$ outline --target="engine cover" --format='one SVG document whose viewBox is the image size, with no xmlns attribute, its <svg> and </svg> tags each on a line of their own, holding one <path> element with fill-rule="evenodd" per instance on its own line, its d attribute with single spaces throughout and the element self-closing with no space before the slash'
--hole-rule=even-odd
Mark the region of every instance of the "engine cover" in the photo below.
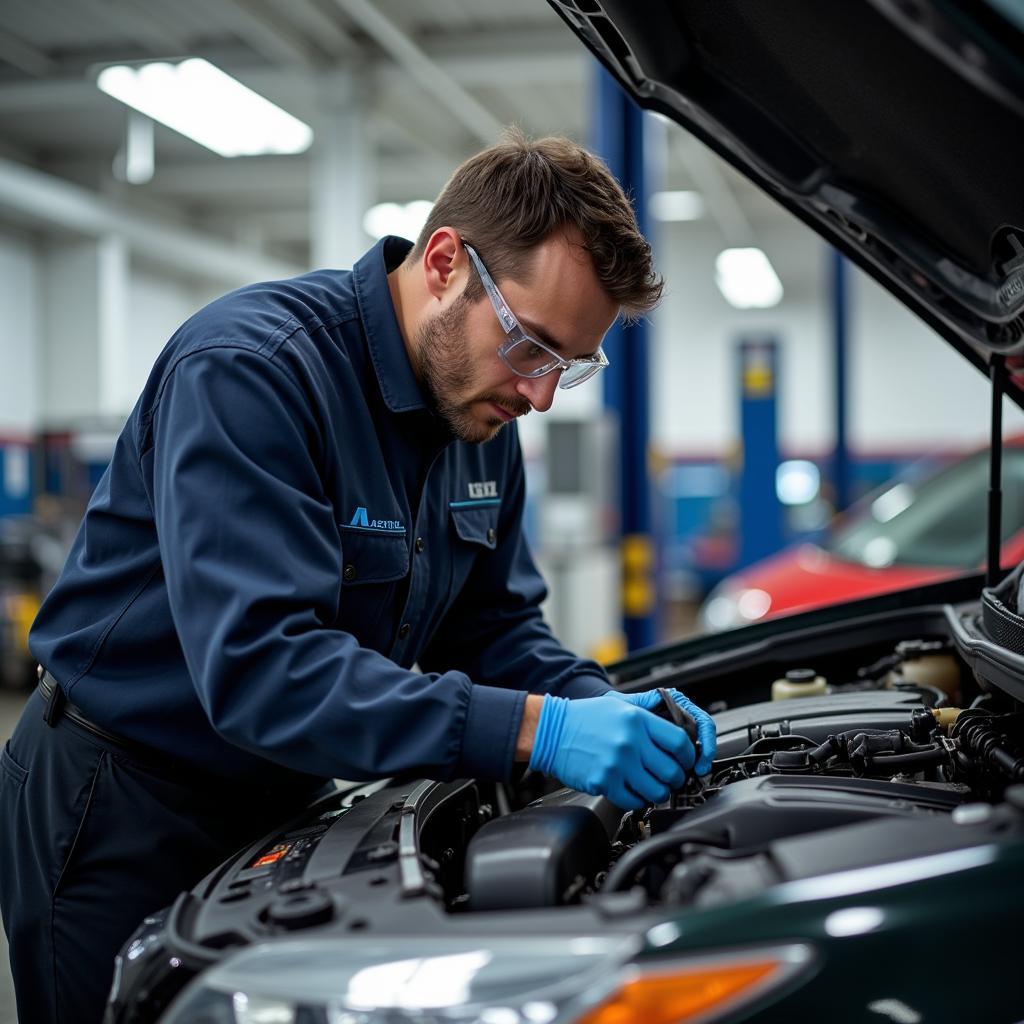
<svg viewBox="0 0 1024 1024">
<path fill-rule="evenodd" d="M 683 841 L 694 841 L 736 850 L 758 846 L 780 838 L 814 832 L 876 818 L 923 818 L 948 813 L 964 799 L 959 790 L 848 777 L 768 775 L 735 782 L 727 786 L 711 801 L 690 811 L 669 830 Z"/>
</svg>

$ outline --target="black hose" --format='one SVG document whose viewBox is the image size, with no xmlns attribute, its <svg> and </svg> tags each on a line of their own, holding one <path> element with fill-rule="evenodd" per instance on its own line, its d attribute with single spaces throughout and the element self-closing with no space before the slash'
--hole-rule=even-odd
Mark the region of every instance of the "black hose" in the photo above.
<svg viewBox="0 0 1024 1024">
<path fill-rule="evenodd" d="M 716 759 L 713 763 L 711 774 L 720 769 L 738 765 L 754 761 L 758 762 L 770 760 L 770 756 L 765 753 L 760 753 L 750 754 L 749 753 Z"/>
<path fill-rule="evenodd" d="M 779 736 L 763 736 L 754 741 L 743 754 L 751 754 L 757 752 L 765 746 L 773 752 L 778 749 L 790 750 L 798 743 L 811 748 L 815 747 L 815 742 L 806 736 L 795 734 Z"/>
<path fill-rule="evenodd" d="M 1024 781 L 1024 758 L 1018 758 L 1003 743 L 1004 737 L 1001 730 L 996 728 L 996 724 L 1003 726 L 1008 722 L 996 718 L 979 716 L 968 721 L 958 732 L 958 738 L 963 747 L 976 756 L 988 761 L 1015 782 Z"/>
<path fill-rule="evenodd" d="M 866 758 L 865 763 L 867 768 L 885 768 L 937 764 L 947 759 L 946 751 L 939 747 L 934 747 L 930 749 L 901 754 L 882 754 Z"/>
<path fill-rule="evenodd" d="M 613 892 L 625 887 L 623 883 L 634 876 L 642 867 L 647 866 L 644 862 L 674 848 L 678 849 L 685 843 L 697 843 L 715 847 L 721 845 L 709 839 L 695 838 L 668 831 L 657 836 L 642 840 L 622 856 L 610 870 L 602 887 L 603 892 Z"/>
<path fill-rule="evenodd" d="M 1024 781 L 1024 759 L 1014 758 L 1012 754 L 998 746 L 994 746 L 989 752 L 989 757 L 1015 782 Z"/>
<path fill-rule="evenodd" d="M 866 767 L 882 758 L 900 757 L 922 754 L 944 753 L 935 743 L 917 744 L 899 729 L 887 730 L 858 729 L 828 736 L 825 742 L 807 754 L 812 763 L 820 765 L 833 756 L 851 764 L 856 768 Z M 914 761 L 901 762 L 910 764 Z M 923 763 L 933 763 L 929 760 Z"/>
<path fill-rule="evenodd" d="M 997 717 L 983 712 L 978 713 L 964 712 L 955 723 L 953 734 L 962 747 L 970 754 L 988 762 L 1015 782 L 1024 781 L 1024 758 L 1018 757 L 1003 744 L 1007 727 L 1019 726 L 1024 716 L 1017 714 L 1006 715 Z"/>
</svg>

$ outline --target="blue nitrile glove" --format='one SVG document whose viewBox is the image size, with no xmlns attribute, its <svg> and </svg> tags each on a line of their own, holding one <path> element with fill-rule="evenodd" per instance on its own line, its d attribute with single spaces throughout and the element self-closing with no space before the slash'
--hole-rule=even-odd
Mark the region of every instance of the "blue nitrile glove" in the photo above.
<svg viewBox="0 0 1024 1024">
<path fill-rule="evenodd" d="M 590 794 L 606 796 L 619 807 L 634 810 L 666 800 L 670 793 L 683 785 L 687 771 L 693 767 L 694 749 L 684 731 L 613 693 L 598 697 L 572 700 L 545 695 L 540 713 L 529 767 L 555 777 L 567 786 Z"/>
<path fill-rule="evenodd" d="M 674 688 L 668 688 L 667 691 L 678 706 L 692 715 L 697 724 L 697 732 L 702 748 L 701 755 L 695 766 L 695 775 L 702 776 L 710 772 L 717 747 L 716 728 L 714 721 L 707 713 Z M 650 690 L 626 695 L 613 690 L 611 695 L 621 700 L 650 711 L 656 711 L 661 701 L 661 697 L 657 690 Z"/>
</svg>

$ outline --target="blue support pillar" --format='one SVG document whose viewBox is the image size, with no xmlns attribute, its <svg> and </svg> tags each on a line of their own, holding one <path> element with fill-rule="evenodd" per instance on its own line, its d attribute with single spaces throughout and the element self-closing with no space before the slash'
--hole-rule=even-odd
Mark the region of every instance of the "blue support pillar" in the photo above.
<svg viewBox="0 0 1024 1024">
<path fill-rule="evenodd" d="M 611 364 L 603 375 L 605 406 L 616 413 L 620 428 L 619 458 L 620 526 L 622 537 L 623 592 L 623 627 L 629 651 L 652 645 L 656 638 L 657 578 L 652 530 L 652 507 L 648 474 L 649 408 L 648 330 L 645 322 L 628 326 L 617 325 L 609 332 L 604 346 Z M 646 210 L 648 189 L 645 178 L 643 113 L 604 69 L 598 67 L 594 87 L 594 113 L 593 150 L 603 158 L 634 204 L 641 231 L 647 235 Z"/>
<path fill-rule="evenodd" d="M 835 511 L 844 511 L 852 500 L 851 472 L 847 433 L 847 349 L 848 327 L 848 265 L 843 255 L 836 250 L 830 250 L 831 309 L 832 315 L 834 360 L 835 426 L 835 445 L 832 462 L 832 480 Z"/>
<path fill-rule="evenodd" d="M 741 568 L 774 553 L 782 547 L 782 509 L 777 495 L 776 476 L 779 460 L 777 433 L 778 341 L 771 336 L 748 336 L 740 340 L 739 349 L 740 410 L 742 449 L 742 467 L 739 484 L 740 531 L 739 564 Z"/>
</svg>

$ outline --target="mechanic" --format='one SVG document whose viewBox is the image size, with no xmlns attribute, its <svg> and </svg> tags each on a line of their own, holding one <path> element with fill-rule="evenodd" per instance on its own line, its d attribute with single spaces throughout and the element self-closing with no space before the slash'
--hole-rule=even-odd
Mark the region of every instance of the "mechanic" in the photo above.
<svg viewBox="0 0 1024 1024">
<path fill-rule="evenodd" d="M 0 790 L 0 892 L 21 1021 L 98 1022 L 118 950 L 146 914 L 164 907 L 226 857 L 300 808 L 329 779 L 367 780 L 408 773 L 435 778 L 507 779 L 517 761 L 629 809 L 664 800 L 692 772 L 707 773 L 715 746 L 713 721 L 677 692 L 672 697 L 698 720 L 701 759 L 683 729 L 653 714 L 659 694 L 613 694 L 602 668 L 561 648 L 540 615 L 545 590 L 522 536 L 525 481 L 514 418 L 550 408 L 556 388 L 582 384 L 606 365 L 601 340 L 617 316 L 642 316 L 663 290 L 628 200 L 603 164 L 567 139 L 530 140 L 514 132 L 461 166 L 444 188 L 416 244 L 386 237 L 346 272 L 326 270 L 234 291 L 198 312 L 175 333 L 160 355 L 94 493 L 61 577 L 40 611 L 30 638 L 42 677 L 3 756 Z"/>
</svg>

